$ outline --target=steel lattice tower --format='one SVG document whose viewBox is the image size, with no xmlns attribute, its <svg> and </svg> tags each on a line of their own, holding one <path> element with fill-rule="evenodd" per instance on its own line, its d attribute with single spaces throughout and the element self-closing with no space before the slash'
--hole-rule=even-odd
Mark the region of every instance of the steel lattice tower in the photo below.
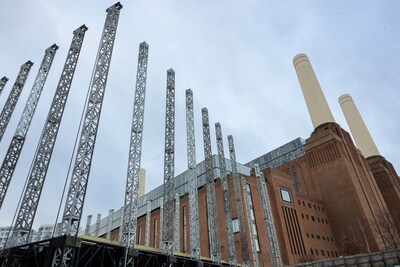
<svg viewBox="0 0 400 267">
<path fill-rule="evenodd" d="M 132 124 L 130 141 L 129 156 L 126 185 L 121 232 L 120 243 L 130 246 L 134 246 L 136 239 L 138 203 L 139 174 L 141 165 L 141 157 L 142 143 L 143 127 L 145 102 L 146 84 L 148 60 L 148 44 L 145 42 L 141 42 L 139 49 L 138 62 L 133 112 Z"/>
<path fill-rule="evenodd" d="M 208 225 L 209 236 L 210 250 L 211 258 L 214 263 L 220 264 L 221 260 L 220 251 L 218 229 L 217 215 L 216 204 L 216 197 L 214 180 L 213 169 L 212 155 L 209 122 L 208 112 L 207 108 L 202 108 L 202 118 L 203 134 L 204 148 L 206 171 L 206 177 L 207 203 Z"/>
<path fill-rule="evenodd" d="M 40 198 L 54 146 L 56 140 L 64 109 L 68 96 L 77 63 L 87 27 L 84 25 L 75 30 L 71 45 L 67 57 L 49 112 L 38 146 L 28 178 L 27 184 L 18 213 L 11 240 L 11 244 L 20 243 L 24 243 L 28 240 L 28 236 L 30 232 Z"/>
<path fill-rule="evenodd" d="M 174 227 L 173 223 L 174 211 L 174 194 L 173 196 L 174 188 L 174 146 L 175 124 L 175 73 L 173 69 L 169 69 L 167 72 L 166 113 L 165 136 L 164 166 L 164 191 L 163 200 L 164 204 L 163 223 L 162 248 L 163 252 L 172 255 L 173 251 L 173 239 Z"/>
<path fill-rule="evenodd" d="M 251 210 L 253 209 L 252 204 L 250 192 L 247 188 L 246 183 L 246 179 L 243 175 L 241 178 L 242 182 L 242 186 L 244 194 L 244 202 L 246 209 L 247 220 L 248 224 L 251 244 L 251 248 L 252 252 L 254 267 L 258 267 L 259 265 L 257 250 L 256 245 L 256 241 L 254 235 L 254 231 L 255 231 L 254 227 L 255 223 L 253 219 L 252 218 Z M 249 262 L 247 263 L 250 263 L 250 259 Z"/>
<path fill-rule="evenodd" d="M 229 264 L 233 266 L 236 265 L 236 255 L 235 243 L 233 234 L 233 230 L 231 210 L 229 188 L 229 184 L 228 184 L 226 168 L 224 151 L 222 133 L 221 126 L 218 121 L 215 125 L 216 132 L 217 148 L 218 152 L 219 164 L 221 179 L 221 184 L 223 196 L 224 211 L 225 217 L 226 228 L 227 236 L 227 242 L 228 250 Z"/>
<path fill-rule="evenodd" d="M 7 83 L 7 81 L 10 79 L 5 76 L 2 78 L 1 77 L 0 84 L 0 94 L 1 94 L 4 88 Z"/>
<path fill-rule="evenodd" d="M 175 206 L 174 225 L 174 251 L 176 252 L 180 252 L 180 197 L 179 193 L 176 193 L 175 196 Z"/>
<path fill-rule="evenodd" d="M 58 46 L 54 44 L 45 50 L 45 54 L 38 72 L 28 99 L 18 125 L 16 131 L 10 144 L 0 169 L 0 209 L 3 202 L 10 182 L 24 144 L 28 130 L 36 108 L 50 68 L 57 50 Z"/>
<path fill-rule="evenodd" d="M 19 98 L 31 68 L 34 64 L 30 61 L 28 61 L 22 65 L 19 73 L 11 91 L 6 102 L 0 115 L 0 141 L 1 141 L 11 117 Z"/>
<path fill-rule="evenodd" d="M 200 260 L 200 242 L 199 223 L 198 200 L 198 185 L 197 181 L 196 160 L 195 140 L 194 117 L 193 98 L 193 94 L 191 89 L 186 89 L 186 119 L 187 141 L 188 168 L 189 192 L 189 202 L 190 240 L 191 256 L 195 259 Z"/>
<path fill-rule="evenodd" d="M 247 236 L 247 232 L 245 228 L 245 225 L 243 209 L 241 189 L 240 184 L 239 177 L 237 169 L 237 164 L 234 143 L 232 135 L 228 135 L 228 141 L 230 157 L 232 171 L 234 190 L 236 207 L 237 209 L 237 215 L 239 222 L 239 230 L 241 243 L 241 247 L 243 263 L 244 264 L 249 266 L 250 260 L 248 247 Z"/>
<path fill-rule="evenodd" d="M 283 266 L 276 232 L 273 219 L 269 198 L 268 192 L 266 186 L 264 175 L 260 170 L 258 164 L 255 164 L 255 171 L 261 199 L 263 210 L 263 214 L 269 243 L 270 251 L 270 257 L 272 266 L 281 267 Z"/>
<path fill-rule="evenodd" d="M 145 246 L 149 247 L 150 245 L 150 228 L 151 210 L 151 201 L 149 200 L 147 201 L 146 210 L 146 224 L 145 241 Z"/>
<path fill-rule="evenodd" d="M 120 12 L 122 5 L 118 2 L 106 10 L 107 14 L 96 60 L 90 88 L 89 96 L 83 121 L 82 129 L 77 152 L 70 185 L 67 196 L 66 203 L 62 219 L 63 225 L 63 234 L 74 236 L 78 233 L 89 176 L 91 167 L 91 163 L 94 150 L 99 122 L 104 96 L 113 48 Z"/>
</svg>

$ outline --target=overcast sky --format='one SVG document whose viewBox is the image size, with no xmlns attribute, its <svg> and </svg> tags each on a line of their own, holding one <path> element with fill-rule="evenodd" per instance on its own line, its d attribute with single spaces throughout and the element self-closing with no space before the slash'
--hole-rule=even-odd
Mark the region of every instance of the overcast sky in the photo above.
<svg viewBox="0 0 400 267">
<path fill-rule="evenodd" d="M 216 1 L 138 1 L 123 2 L 107 86 L 81 226 L 85 224 L 87 215 L 101 213 L 104 218 L 110 208 L 119 209 L 123 204 L 139 43 L 145 40 L 149 45 L 149 58 L 142 154 L 142 166 L 147 172 L 146 192 L 163 183 L 163 165 L 166 76 L 167 69 L 172 68 L 176 71 L 176 118 L 175 175 L 186 170 L 185 89 L 192 88 L 194 96 L 197 162 L 204 160 L 201 130 L 201 108 L 207 107 L 209 111 L 213 152 L 216 153 L 214 122 L 221 122 L 224 137 L 225 154 L 229 156 L 226 135 L 232 134 L 235 142 L 238 162 L 245 163 L 269 151 L 298 137 L 308 138 L 313 129 L 292 62 L 293 56 L 303 52 L 308 55 L 336 120 L 344 129 L 349 130 L 337 100 L 344 93 L 351 94 L 371 133 L 381 154 L 400 171 L 399 145 L 400 141 L 399 107 L 400 91 L 399 1 L 265 1 L 261 0 L 235 1 L 222 0 Z M 10 80 L 0 96 L 0 108 L 2 108 L 22 64 L 29 60 L 35 62 L 0 146 L 0 161 L 3 161 L 46 49 L 55 42 L 59 47 L 0 214 L 0 226 L 10 225 L 29 170 L 75 29 L 84 24 L 90 27 L 87 31 L 36 216 L 34 227 L 55 222 L 91 75 L 107 10 L 115 1 L 83 1 L 5 0 L 0 3 L 0 77 L 7 76 Z M 64 210 L 64 198 L 60 213 Z"/>
</svg>

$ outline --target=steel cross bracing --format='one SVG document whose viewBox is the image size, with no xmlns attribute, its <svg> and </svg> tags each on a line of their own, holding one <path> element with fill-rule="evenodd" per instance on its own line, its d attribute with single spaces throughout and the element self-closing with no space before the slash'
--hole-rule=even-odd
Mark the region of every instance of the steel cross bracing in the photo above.
<svg viewBox="0 0 400 267">
<path fill-rule="evenodd" d="M 269 198 L 268 192 L 266 186 L 264 175 L 260 170 L 258 164 L 254 165 L 261 199 L 266 230 L 267 230 L 268 242 L 269 240 L 270 254 L 271 262 L 272 266 L 280 267 L 283 266 L 276 232 L 273 219 Z"/>
<path fill-rule="evenodd" d="M 249 265 L 250 260 L 248 247 L 247 236 L 247 232 L 245 229 L 245 225 L 243 209 L 241 189 L 240 184 L 239 177 L 237 169 L 237 164 L 234 143 L 232 135 L 228 135 L 228 141 L 230 157 L 232 172 L 234 189 L 236 209 L 237 209 L 237 215 L 239 222 L 239 226 L 240 240 L 243 263 Z"/>
<path fill-rule="evenodd" d="M 107 226 L 106 239 L 111 240 L 112 225 L 113 221 L 114 213 L 114 209 L 110 209 L 109 212 L 107 224 Z"/>
<path fill-rule="evenodd" d="M 43 87 L 55 53 L 58 47 L 54 45 L 45 50 L 45 55 L 28 99 L 13 138 L 8 149 L 2 165 L 0 169 L 0 209 L 3 202 L 16 165 L 24 143 L 27 132 Z"/>
<path fill-rule="evenodd" d="M 149 247 L 150 245 L 150 228 L 151 210 L 151 201 L 149 200 L 147 201 L 146 210 L 146 224 L 145 241 L 145 246 Z"/>
<path fill-rule="evenodd" d="M 1 141 L 11 117 L 19 98 L 31 68 L 33 65 L 32 61 L 28 61 L 21 66 L 20 71 L 18 75 L 11 91 L 0 115 L 0 141 Z"/>
<path fill-rule="evenodd" d="M 94 236 L 97 237 L 99 236 L 100 224 L 101 218 L 101 214 L 99 214 L 101 213 L 97 214 L 97 217 L 95 227 L 95 231 Z"/>
<path fill-rule="evenodd" d="M 7 83 L 7 81 L 10 79 L 5 76 L 4 77 L 0 79 L 0 95 L 1 93 L 2 92 L 4 88 Z"/>
<path fill-rule="evenodd" d="M 206 172 L 206 177 L 207 185 L 206 183 L 207 197 L 207 204 L 208 226 L 209 236 L 210 250 L 211 258 L 214 263 L 220 264 L 221 260 L 220 251 L 218 229 L 215 188 L 213 170 L 211 144 L 208 112 L 207 108 L 202 108 L 202 115 L 203 136 Z"/>
<path fill-rule="evenodd" d="M 180 252 L 180 197 L 179 193 L 176 193 L 175 196 L 175 208 L 174 227 L 174 251 L 176 252 Z"/>
<path fill-rule="evenodd" d="M 45 54 L 26 104 L 15 133 L 6 154 L 0 169 L 0 209 L 3 202 L 10 182 L 24 144 L 26 136 L 38 102 L 47 77 L 50 68 L 57 50 L 59 47 L 55 44 L 45 50 Z"/>
<path fill-rule="evenodd" d="M 41 194 L 47 171 L 50 161 L 59 128 L 75 70 L 87 27 L 83 25 L 73 32 L 73 39 L 67 57 L 48 115 L 38 146 L 28 178 L 26 189 L 23 196 L 16 220 L 12 237 L 10 240 L 11 244 L 21 244 L 26 243 L 31 229 Z"/>
<path fill-rule="evenodd" d="M 72 236 L 77 235 L 81 218 L 91 166 L 92 157 L 93 155 L 104 96 L 113 48 L 120 12 L 122 5 L 118 2 L 106 10 L 107 14 L 95 64 L 94 71 L 91 82 L 89 96 L 83 120 L 82 130 L 78 146 L 69 189 L 66 200 L 66 203 L 62 219 L 63 227 L 63 234 Z"/>
<path fill-rule="evenodd" d="M 85 229 L 85 233 L 83 234 L 87 235 L 90 235 L 90 230 L 92 215 L 88 215 L 87 218 L 86 226 Z"/>
<path fill-rule="evenodd" d="M 230 265 L 236 265 L 236 254 L 235 243 L 233 234 L 232 215 L 230 201 L 229 186 L 227 178 L 223 141 L 222 134 L 221 125 L 218 121 L 215 125 L 218 155 L 220 172 L 221 178 L 221 184 L 223 196 L 224 211 L 225 219 L 226 226 L 227 236 L 228 256 Z"/>
<path fill-rule="evenodd" d="M 146 42 L 142 42 L 139 48 L 138 63 L 136 81 L 136 87 L 134 101 L 132 124 L 130 142 L 126 186 L 121 233 L 121 243 L 130 246 L 134 246 L 136 239 L 138 205 L 139 174 L 141 165 L 142 137 L 143 133 L 144 112 L 145 104 L 146 83 L 148 60 L 148 51 L 149 47 Z"/>
<path fill-rule="evenodd" d="M 198 200 L 198 185 L 197 180 L 196 161 L 195 138 L 194 119 L 193 98 L 193 94 L 191 89 L 186 89 L 186 119 L 187 141 L 188 169 L 189 191 L 189 206 L 190 244 L 191 252 L 190 250 L 191 257 L 195 259 L 200 260 L 200 244 L 199 223 Z"/>
<path fill-rule="evenodd" d="M 252 204 L 250 192 L 247 188 L 247 184 L 246 179 L 243 175 L 241 178 L 243 191 L 244 193 L 244 202 L 245 206 L 249 231 L 250 236 L 251 248 L 253 259 L 253 265 L 254 267 L 258 267 L 259 265 L 257 250 L 256 246 L 256 242 L 254 234 L 255 228 L 254 230 L 255 223 L 253 219 L 251 218 L 253 218 L 251 210 L 253 209 Z M 250 263 L 250 260 L 247 262 Z"/>
<path fill-rule="evenodd" d="M 175 73 L 173 69 L 169 69 L 167 73 L 166 108 L 165 140 L 164 163 L 164 191 L 163 200 L 164 204 L 163 223 L 162 247 L 161 248 L 163 252 L 169 255 L 173 255 L 173 239 L 174 227 L 173 223 L 174 211 L 174 154 L 175 118 Z"/>
</svg>

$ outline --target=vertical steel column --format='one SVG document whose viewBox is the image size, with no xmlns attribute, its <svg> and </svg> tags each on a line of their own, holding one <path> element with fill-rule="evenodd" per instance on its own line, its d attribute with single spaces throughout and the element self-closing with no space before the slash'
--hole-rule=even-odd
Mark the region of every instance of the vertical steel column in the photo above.
<svg viewBox="0 0 400 267">
<path fill-rule="evenodd" d="M 176 252 L 180 252 L 180 197 L 179 193 L 176 193 L 175 196 L 175 208 L 174 227 L 174 251 Z"/>
<path fill-rule="evenodd" d="M 109 212 L 107 224 L 107 228 L 106 239 L 111 240 L 112 224 L 113 224 L 114 214 L 114 209 L 110 209 Z"/>
<path fill-rule="evenodd" d="M 145 241 L 145 246 L 149 247 L 150 245 L 150 228 L 151 210 L 151 200 L 149 200 L 147 201 L 146 210 L 146 224 Z"/>
<path fill-rule="evenodd" d="M 3 202 L 10 182 L 21 152 L 26 138 L 26 136 L 37 105 L 43 88 L 49 71 L 56 53 L 58 46 L 54 44 L 45 50 L 45 54 L 40 67 L 29 96 L 17 127 L 16 131 L 8 149 L 0 169 L 0 209 Z"/>
<path fill-rule="evenodd" d="M 166 113 L 165 136 L 164 166 L 164 194 L 163 199 L 164 203 L 163 233 L 162 239 L 163 245 L 161 248 L 163 252 L 169 255 L 173 255 L 173 246 L 174 220 L 173 222 L 174 212 L 174 158 L 175 114 L 175 73 L 173 69 L 169 69 L 167 72 L 167 81 L 166 104 Z"/>
<path fill-rule="evenodd" d="M 245 225 L 243 209 L 241 189 L 240 184 L 239 177 L 237 169 L 237 164 L 234 143 L 232 135 L 228 135 L 228 141 L 230 156 L 233 180 L 234 189 L 236 206 L 237 211 L 237 215 L 239 222 L 239 229 L 241 244 L 241 250 L 242 254 L 243 264 L 250 267 L 250 259 L 247 238 L 247 232 L 245 228 Z"/>
<path fill-rule="evenodd" d="M 250 237 L 252 254 L 253 255 L 253 259 L 254 267 L 258 267 L 259 265 L 258 256 L 256 246 L 256 241 L 254 235 L 254 231 L 255 231 L 254 227 L 255 223 L 252 218 L 253 218 L 252 215 L 251 210 L 253 209 L 252 204 L 250 192 L 247 188 L 246 183 L 246 179 L 243 175 L 241 178 L 243 191 L 244 191 L 244 203 L 245 203 L 247 219 Z"/>
<path fill-rule="evenodd" d="M 198 192 L 197 172 L 196 167 L 196 159 L 195 140 L 194 117 L 193 98 L 193 94 L 191 89 L 186 89 L 186 119 L 187 141 L 188 168 L 189 192 L 189 209 L 190 241 L 190 253 L 192 258 L 199 260 L 201 255 L 200 250 L 200 235 L 199 231 Z"/>
<path fill-rule="evenodd" d="M 34 64 L 30 61 L 28 61 L 22 65 L 19 73 L 11 91 L 0 115 L 0 141 L 1 141 L 11 117 L 25 84 L 27 78 L 31 68 Z"/>
<path fill-rule="evenodd" d="M 160 202 L 160 214 L 159 231 L 159 248 L 163 247 L 162 246 L 163 226 L 162 228 L 163 224 L 164 212 L 163 197 L 161 197 Z"/>
<path fill-rule="evenodd" d="M 206 177 L 207 185 L 206 183 L 207 195 L 207 204 L 208 226 L 211 258 L 214 263 L 220 264 L 221 262 L 218 229 L 216 199 L 214 179 L 212 158 L 211 143 L 210 133 L 208 112 L 207 108 L 202 108 L 202 118 L 203 134 L 204 148 L 206 171 Z"/>
<path fill-rule="evenodd" d="M 263 208 L 263 215 L 269 243 L 270 252 L 271 266 L 281 267 L 283 266 L 281 257 L 280 250 L 277 238 L 277 235 L 274 224 L 274 219 L 272 215 L 272 212 L 269 200 L 269 197 L 263 172 L 260 171 L 258 164 L 255 164 L 255 171 L 257 179 L 257 183 L 259 188 L 260 195 Z"/>
<path fill-rule="evenodd" d="M 1 77 L 0 84 L 0 94 L 1 94 L 4 88 L 7 83 L 7 81 L 10 79 L 5 76 L 2 78 Z"/>
<path fill-rule="evenodd" d="M 148 60 L 148 52 L 149 46 L 145 41 L 140 44 L 139 50 L 135 92 L 132 123 L 129 152 L 129 159 L 127 173 L 126 187 L 123 211 L 122 226 L 120 230 L 121 234 L 120 240 L 123 245 L 133 246 L 136 242 L 138 199 L 139 177 L 141 163 L 141 155 L 145 102 L 146 84 Z"/>
<path fill-rule="evenodd" d="M 218 121 L 215 125 L 218 155 L 219 161 L 219 165 L 221 177 L 221 185 L 223 196 L 224 211 L 227 236 L 227 240 L 229 263 L 230 265 L 235 266 L 236 264 L 236 252 L 234 239 L 233 232 L 233 228 L 231 210 L 229 188 L 229 184 L 228 184 L 226 168 L 224 151 L 222 133 L 221 126 Z"/>
<path fill-rule="evenodd" d="M 84 117 L 80 139 L 73 169 L 71 181 L 66 200 L 65 208 L 62 219 L 63 225 L 63 234 L 74 236 L 78 234 L 89 177 L 96 138 L 106 86 L 113 48 L 120 12 L 122 5 L 118 2 L 106 10 L 107 14 L 96 60 L 95 62 L 94 71 L 91 82 L 89 96 Z"/>
<path fill-rule="evenodd" d="M 95 231 L 94 235 L 95 237 L 99 237 L 100 224 L 101 220 L 101 214 L 99 213 L 98 212 L 97 216 L 95 228 Z"/>
<path fill-rule="evenodd" d="M 90 235 L 90 230 L 92 215 L 88 215 L 87 218 L 86 226 L 85 229 L 85 233 L 83 234 L 87 235 Z"/>
<path fill-rule="evenodd" d="M 14 244 L 24 244 L 28 239 L 32 226 L 48 169 L 58 132 L 74 74 L 80 53 L 81 48 L 87 27 L 84 24 L 73 32 L 74 35 L 72 41 L 63 70 L 49 112 L 34 158 L 31 169 L 28 175 L 28 179 L 26 189 L 23 196 L 11 237 L 9 241 L 11 246 Z"/>
</svg>

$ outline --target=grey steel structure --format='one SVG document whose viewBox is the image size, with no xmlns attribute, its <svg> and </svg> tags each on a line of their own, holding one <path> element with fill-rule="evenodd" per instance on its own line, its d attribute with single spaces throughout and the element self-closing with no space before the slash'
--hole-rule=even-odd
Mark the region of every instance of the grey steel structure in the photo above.
<svg viewBox="0 0 400 267">
<path fill-rule="evenodd" d="M 258 186 L 263 209 L 263 214 L 269 243 L 271 264 L 273 266 L 280 267 L 284 266 L 283 265 L 281 257 L 280 250 L 277 238 L 277 234 L 275 228 L 271 209 L 268 192 L 266 186 L 264 175 L 260 170 L 258 164 L 255 164 L 255 170 L 257 181 Z"/>
<path fill-rule="evenodd" d="M 159 232 L 160 230 L 159 241 L 159 248 L 163 247 L 162 246 L 163 226 L 162 228 L 163 224 L 164 212 L 163 197 L 161 197 L 160 200 L 160 221 L 159 223 L 160 227 L 158 228 L 160 228 Z M 156 247 L 156 244 L 153 245 Z"/>
<path fill-rule="evenodd" d="M 70 89 L 72 81 L 87 27 L 84 24 L 73 32 L 73 39 L 67 57 L 49 112 L 38 146 L 28 178 L 26 189 L 23 196 L 16 220 L 10 244 L 22 244 L 27 242 L 29 233 L 30 233 L 45 180 L 48 168 L 64 110 Z"/>
<path fill-rule="evenodd" d="M 1 93 L 2 92 L 4 88 L 7 83 L 7 81 L 10 79 L 5 76 L 2 78 L 1 77 L 0 84 L 0 95 Z"/>
<path fill-rule="evenodd" d="M 146 219 L 145 242 L 145 246 L 150 246 L 150 228 L 151 210 L 151 200 L 148 200 L 147 203 L 146 210 L 147 208 Z"/>
<path fill-rule="evenodd" d="M 87 220 L 84 234 L 86 235 L 90 235 L 90 227 L 91 223 L 92 215 L 88 215 L 87 218 Z"/>
<path fill-rule="evenodd" d="M 0 115 L 0 141 L 1 141 L 11 117 L 19 98 L 31 68 L 33 65 L 32 61 L 28 61 L 21 66 L 20 71 L 18 75 L 11 91 Z"/>
<path fill-rule="evenodd" d="M 175 196 L 175 206 L 174 225 L 174 251 L 176 252 L 180 252 L 180 197 L 179 193 L 176 193 Z"/>
<path fill-rule="evenodd" d="M 0 209 L 3 202 L 10 182 L 24 144 L 28 130 L 46 80 L 48 74 L 58 47 L 58 46 L 54 44 L 45 50 L 45 54 L 26 104 L 15 133 L 6 154 L 0 169 Z"/>
<path fill-rule="evenodd" d="M 254 267 L 258 267 L 259 265 L 257 250 L 256 245 L 256 240 L 254 236 L 254 234 L 255 228 L 254 230 L 255 223 L 251 213 L 252 208 L 253 210 L 250 192 L 247 188 L 246 183 L 246 179 L 243 175 L 241 178 L 242 182 L 242 186 L 244 193 L 244 201 L 246 209 L 246 212 L 249 230 L 251 246 L 251 248 L 253 259 L 253 265 Z M 250 267 L 250 264 L 246 265 Z"/>
<path fill-rule="evenodd" d="M 148 51 L 149 47 L 146 42 L 141 42 L 139 49 L 138 62 L 133 112 L 129 152 L 129 159 L 127 173 L 126 187 L 123 211 L 123 216 L 120 240 L 123 245 L 134 246 L 136 239 L 137 221 L 138 199 L 139 175 L 141 164 L 141 154 L 142 146 L 143 124 L 144 120 L 145 98 L 147 73 L 148 59 Z"/>
<path fill-rule="evenodd" d="M 111 235 L 114 213 L 114 209 L 110 209 L 109 212 L 109 214 L 107 224 L 107 228 L 106 239 L 110 240 L 111 239 Z"/>
<path fill-rule="evenodd" d="M 192 258 L 199 260 L 201 255 L 200 250 L 200 242 L 199 223 L 198 200 L 198 186 L 196 166 L 195 134 L 194 123 L 193 93 L 191 89 L 186 89 L 186 119 L 187 141 L 188 170 L 189 182 L 189 217 L 190 225 L 190 253 Z"/>
<path fill-rule="evenodd" d="M 226 170 L 225 159 L 223 141 L 221 126 L 219 122 L 215 123 L 217 145 L 219 164 L 221 175 L 221 184 L 223 196 L 223 200 L 225 220 L 227 235 L 228 257 L 230 265 L 235 266 L 237 261 L 236 260 L 236 254 L 235 243 L 233 233 L 232 216 L 230 200 L 229 187 L 227 177 L 227 172 Z"/>
<path fill-rule="evenodd" d="M 206 187 L 207 193 L 207 204 L 208 226 L 209 235 L 210 251 L 211 258 L 214 263 L 220 264 L 221 260 L 219 241 L 218 228 L 217 216 L 216 205 L 216 197 L 214 179 L 213 173 L 211 144 L 208 112 L 207 108 L 202 108 L 202 118 L 203 134 L 204 148 L 206 171 L 206 177 L 207 183 Z"/>
<path fill-rule="evenodd" d="M 99 213 L 98 212 L 96 221 L 95 234 L 93 234 L 97 237 L 99 236 L 99 232 L 101 219 L 101 214 Z"/>
<path fill-rule="evenodd" d="M 245 228 L 242 197 L 240 183 L 237 168 L 236 156 L 233 138 L 232 135 L 228 135 L 228 140 L 230 159 L 232 172 L 235 200 L 237 215 L 239 222 L 239 226 L 240 240 L 243 264 L 250 267 L 250 261 L 248 245 L 247 238 L 247 232 Z"/>
<path fill-rule="evenodd" d="M 95 145 L 98 127 L 107 80 L 113 48 L 120 12 L 122 5 L 118 2 L 106 10 L 107 14 L 97 56 L 95 63 L 85 114 L 83 120 L 82 130 L 78 146 L 70 185 L 66 200 L 66 203 L 62 219 L 63 227 L 63 234 L 73 236 L 77 235 L 82 214 L 83 206 L 91 167 L 91 163 Z"/>
<path fill-rule="evenodd" d="M 164 195 L 163 200 L 164 208 L 162 229 L 163 227 L 162 244 L 161 250 L 168 255 L 173 255 L 173 243 L 174 223 L 173 219 L 174 215 L 174 160 L 175 114 L 175 73 L 172 68 L 167 71 L 166 109 L 165 139 L 164 162 Z"/>
</svg>

